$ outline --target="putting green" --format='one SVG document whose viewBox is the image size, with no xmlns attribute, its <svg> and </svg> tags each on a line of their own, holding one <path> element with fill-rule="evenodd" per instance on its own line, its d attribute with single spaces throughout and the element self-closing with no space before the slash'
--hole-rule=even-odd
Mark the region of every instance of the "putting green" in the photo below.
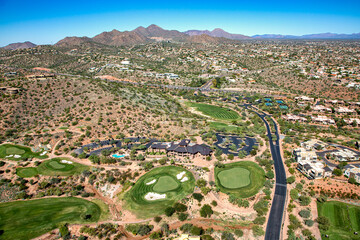
<svg viewBox="0 0 360 240">
<path fill-rule="evenodd" d="M 6 154 L 13 155 L 17 154 L 18 155 L 24 154 L 25 152 L 25 150 L 18 148 L 14 147 L 10 147 L 6 149 Z"/>
<path fill-rule="evenodd" d="M 67 160 L 69 159 L 59 158 L 55 158 L 48 161 L 44 162 L 45 166 L 50 170 L 55 171 L 59 171 L 66 172 L 72 170 L 74 167 L 74 163 L 68 164 L 69 163 L 64 163 L 60 162 L 63 160 Z"/>
<path fill-rule="evenodd" d="M 179 185 L 179 184 L 173 177 L 169 176 L 161 176 L 157 181 L 154 186 L 153 189 L 155 192 L 159 192 L 162 193 L 170 191 L 176 189 Z"/>
<path fill-rule="evenodd" d="M 193 192 L 195 185 L 195 180 L 193 174 L 182 167 L 172 166 L 167 166 L 154 169 L 139 178 L 133 187 L 123 195 L 123 200 L 125 200 L 125 208 L 135 213 L 140 218 L 148 218 L 164 214 L 164 210 L 168 207 L 173 205 L 177 201 L 181 200 Z M 152 193 L 161 195 L 165 194 L 165 198 L 151 200 L 145 197 L 148 193 Z M 181 179 L 177 179 L 177 175 L 182 172 L 186 172 Z M 188 180 L 182 182 L 180 181 L 186 176 Z M 155 180 L 157 180 L 153 183 L 150 183 Z"/>
<path fill-rule="evenodd" d="M 253 162 L 247 161 L 238 162 L 226 164 L 222 167 L 216 167 L 214 172 L 215 176 L 215 182 L 220 191 L 237 196 L 239 198 L 247 198 L 252 196 L 258 193 L 260 189 L 264 186 L 265 178 L 265 173 L 263 169 L 257 164 Z"/>
<path fill-rule="evenodd" d="M 56 161 L 52 161 L 48 163 L 48 167 L 49 166 L 54 169 L 56 169 L 56 170 L 65 168 L 67 164 L 66 165 L 62 163 Z"/>
<path fill-rule="evenodd" d="M 37 175 L 38 173 L 37 168 L 33 167 L 30 167 L 26 168 L 17 168 L 16 171 L 17 175 L 23 178 L 29 178 Z"/>
<path fill-rule="evenodd" d="M 37 175 L 54 176 L 65 176 L 76 175 L 81 173 L 85 170 L 87 170 L 90 168 L 88 166 L 73 162 L 71 164 L 65 163 L 60 162 L 63 160 L 71 161 L 69 159 L 65 158 L 56 158 L 42 162 L 38 167 L 17 168 L 16 171 L 17 175 L 21 177 L 26 178 L 32 177 Z"/>
<path fill-rule="evenodd" d="M 10 144 L 3 144 L 1 145 L 0 146 L 0 158 L 17 161 L 21 160 L 25 160 L 29 158 L 33 158 L 44 159 L 48 158 L 48 156 L 44 154 L 42 153 L 44 152 L 32 152 L 32 150 L 28 147 L 18 145 Z M 15 157 L 16 155 L 21 156 L 16 158 Z"/>
<path fill-rule="evenodd" d="M 218 174 L 218 175 L 221 185 L 227 188 L 231 189 L 235 189 L 247 186 L 251 183 L 250 178 L 250 171 L 246 169 L 238 167 L 237 167 L 222 171 Z"/>
</svg>

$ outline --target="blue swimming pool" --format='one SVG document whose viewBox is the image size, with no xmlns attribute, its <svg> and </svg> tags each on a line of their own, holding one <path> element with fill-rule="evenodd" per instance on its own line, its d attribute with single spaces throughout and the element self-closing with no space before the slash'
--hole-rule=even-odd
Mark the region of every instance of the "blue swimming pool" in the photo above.
<svg viewBox="0 0 360 240">
<path fill-rule="evenodd" d="M 264 98 L 264 100 L 268 102 L 272 102 L 272 99 L 270 98 Z"/>
<path fill-rule="evenodd" d="M 283 100 L 276 100 L 276 102 L 280 104 L 284 103 Z"/>
<path fill-rule="evenodd" d="M 117 158 L 122 158 L 126 156 L 124 155 L 123 155 L 113 154 L 112 157 Z"/>
<path fill-rule="evenodd" d="M 278 106 L 282 109 L 286 109 L 287 111 L 288 107 L 289 106 L 283 105 Z"/>
<path fill-rule="evenodd" d="M 272 103 L 265 103 L 266 106 L 272 106 Z"/>
</svg>

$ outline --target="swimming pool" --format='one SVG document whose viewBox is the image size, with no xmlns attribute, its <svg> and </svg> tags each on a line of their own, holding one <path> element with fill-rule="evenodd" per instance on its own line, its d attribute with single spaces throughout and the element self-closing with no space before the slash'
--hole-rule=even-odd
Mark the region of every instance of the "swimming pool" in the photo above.
<svg viewBox="0 0 360 240">
<path fill-rule="evenodd" d="M 288 109 L 288 106 L 284 105 L 283 105 L 278 106 L 282 109 Z"/>
<path fill-rule="evenodd" d="M 121 155 L 113 154 L 112 157 L 117 158 L 121 158 L 125 157 L 125 155 Z"/>
<path fill-rule="evenodd" d="M 285 103 L 281 100 L 277 100 L 276 102 L 280 104 Z"/>
<path fill-rule="evenodd" d="M 268 102 L 272 102 L 272 99 L 270 98 L 264 98 L 264 100 Z"/>
<path fill-rule="evenodd" d="M 272 106 L 272 103 L 265 103 L 266 106 Z"/>
</svg>

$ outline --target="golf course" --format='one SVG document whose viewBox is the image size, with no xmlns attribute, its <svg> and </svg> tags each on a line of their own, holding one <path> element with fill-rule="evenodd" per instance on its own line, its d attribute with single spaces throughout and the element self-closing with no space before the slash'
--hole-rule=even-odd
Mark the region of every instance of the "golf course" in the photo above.
<svg viewBox="0 0 360 240">
<path fill-rule="evenodd" d="M 252 196 L 259 192 L 259 190 L 263 187 L 265 180 L 265 173 L 263 169 L 257 164 L 253 162 L 247 161 L 238 162 L 226 164 L 221 167 L 215 167 L 215 181 L 218 188 L 223 192 L 228 194 L 232 194 L 240 198 L 247 198 Z"/>
<path fill-rule="evenodd" d="M 132 188 L 125 194 L 124 199 L 126 203 L 124 207 L 135 213 L 140 218 L 148 218 L 164 214 L 165 207 L 166 208 L 173 205 L 173 203 L 182 199 L 193 192 L 195 184 L 195 179 L 191 172 L 188 171 L 181 167 L 171 166 L 154 168 L 153 170 L 140 177 Z"/>
<path fill-rule="evenodd" d="M 4 203 L 0 203 L 0 239 L 10 239 L 25 240 L 34 238 L 52 230 L 58 227 L 63 223 L 86 223 L 97 222 L 101 216 L 101 211 L 98 205 L 92 202 L 83 199 L 71 197 L 67 197 L 65 198 L 52 198 L 24 201 L 19 201 Z"/>
<path fill-rule="evenodd" d="M 67 176 L 79 174 L 83 172 L 85 170 L 89 169 L 89 167 L 78 163 L 73 162 L 66 158 L 52 158 L 54 159 L 47 160 L 41 163 L 38 167 L 34 167 L 18 168 L 16 170 L 17 175 L 23 178 L 27 178 L 32 177 L 37 175 L 54 176 Z"/>
<path fill-rule="evenodd" d="M 8 144 L 2 144 L 4 145 L 0 145 L 0 158 L 17 161 L 20 160 L 25 160 L 29 158 L 32 158 L 45 159 L 49 157 L 44 153 L 46 152 L 40 152 L 36 153 L 32 152 L 30 148 L 28 147 L 18 145 Z"/>
<path fill-rule="evenodd" d="M 356 232 L 360 232 L 360 206 L 357 206 L 340 202 L 334 201 L 329 201 L 322 203 L 317 202 L 318 214 L 320 216 L 324 216 L 328 218 L 330 222 L 329 230 L 325 231 L 321 231 L 322 236 L 327 234 L 329 237 L 329 239 L 339 240 L 356 239 L 360 238 L 353 233 Z"/>
<path fill-rule="evenodd" d="M 196 108 L 199 111 L 205 115 L 209 116 L 216 119 L 223 120 L 235 120 L 239 118 L 239 117 L 238 113 L 230 109 L 223 107 L 212 105 L 200 103 L 189 103 L 189 106 L 192 107 Z"/>
</svg>

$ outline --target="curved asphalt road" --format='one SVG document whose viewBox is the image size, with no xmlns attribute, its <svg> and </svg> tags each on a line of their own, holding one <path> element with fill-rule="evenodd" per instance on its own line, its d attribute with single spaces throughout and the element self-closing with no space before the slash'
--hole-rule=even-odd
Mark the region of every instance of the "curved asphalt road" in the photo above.
<svg viewBox="0 0 360 240">
<path fill-rule="evenodd" d="M 276 176 L 276 180 L 275 193 L 271 207 L 270 213 L 266 230 L 265 236 L 265 240 L 276 240 L 280 239 L 282 226 L 283 215 L 285 207 L 287 188 L 285 168 L 284 167 L 280 151 L 278 127 L 274 123 L 276 134 L 277 139 L 274 145 L 271 135 L 271 130 L 269 124 L 265 118 L 267 115 L 263 113 L 261 114 L 255 111 L 254 111 L 264 122 L 266 126 L 267 130 L 267 135 L 269 138 L 270 149 L 274 163 L 274 165 Z"/>
</svg>

